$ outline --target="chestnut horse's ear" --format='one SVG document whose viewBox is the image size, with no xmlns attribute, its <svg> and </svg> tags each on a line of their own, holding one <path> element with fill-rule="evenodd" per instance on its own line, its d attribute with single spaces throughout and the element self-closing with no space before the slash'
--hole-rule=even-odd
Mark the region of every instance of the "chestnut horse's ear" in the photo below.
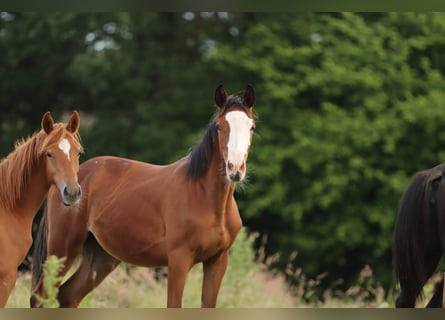
<svg viewBox="0 0 445 320">
<path fill-rule="evenodd" d="M 227 100 L 227 93 L 223 87 L 223 85 L 221 84 L 216 88 L 215 93 L 215 102 L 218 107 L 221 108 L 224 106 Z"/>
<path fill-rule="evenodd" d="M 41 124 L 42 129 L 48 134 L 53 130 L 54 125 L 54 121 L 50 113 L 51 112 L 47 112 L 43 115 L 42 119 Z"/>
<path fill-rule="evenodd" d="M 254 106 L 255 100 L 255 92 L 254 88 L 250 85 L 249 84 L 246 88 L 246 89 L 243 96 L 243 103 L 246 107 L 251 108 Z"/>
<path fill-rule="evenodd" d="M 77 111 L 73 111 L 73 113 L 68 121 L 66 125 L 66 129 L 70 132 L 72 133 L 76 133 L 78 130 L 80 123 L 80 117 L 78 112 Z"/>
</svg>

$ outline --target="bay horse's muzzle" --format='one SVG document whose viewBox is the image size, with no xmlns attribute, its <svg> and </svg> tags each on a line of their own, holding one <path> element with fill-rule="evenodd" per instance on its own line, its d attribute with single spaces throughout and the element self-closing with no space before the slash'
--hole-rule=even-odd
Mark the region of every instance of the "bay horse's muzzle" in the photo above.
<svg viewBox="0 0 445 320">
<path fill-rule="evenodd" d="M 245 161 L 244 161 L 240 164 L 235 165 L 234 163 L 229 160 L 227 163 L 226 169 L 227 171 L 227 175 L 230 181 L 234 182 L 238 182 L 244 179 L 246 168 Z"/>
<path fill-rule="evenodd" d="M 229 175 L 230 180 L 234 182 L 239 182 L 241 179 L 241 174 L 238 170 L 236 173 L 233 173 Z"/>
</svg>

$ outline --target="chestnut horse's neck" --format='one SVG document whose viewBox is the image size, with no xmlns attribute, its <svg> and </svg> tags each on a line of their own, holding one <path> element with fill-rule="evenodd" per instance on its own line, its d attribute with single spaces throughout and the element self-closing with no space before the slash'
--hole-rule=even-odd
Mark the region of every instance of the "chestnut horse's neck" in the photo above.
<svg viewBox="0 0 445 320">
<path fill-rule="evenodd" d="M 45 163 L 41 159 L 38 150 L 45 136 L 42 132 L 34 135 L 26 141 L 18 143 L 16 150 L 0 163 L 0 207 L 9 212 L 22 215 L 21 219 L 25 216 L 32 221 L 45 197 L 50 185 L 47 179 Z"/>
<path fill-rule="evenodd" d="M 43 160 L 35 164 L 35 168 L 32 173 L 30 180 L 24 187 L 22 195 L 19 198 L 17 204 L 17 209 L 21 209 L 20 210 L 24 216 L 25 215 L 32 220 L 37 213 L 44 200 L 51 185 L 47 178 L 46 173 L 46 167 Z"/>
</svg>

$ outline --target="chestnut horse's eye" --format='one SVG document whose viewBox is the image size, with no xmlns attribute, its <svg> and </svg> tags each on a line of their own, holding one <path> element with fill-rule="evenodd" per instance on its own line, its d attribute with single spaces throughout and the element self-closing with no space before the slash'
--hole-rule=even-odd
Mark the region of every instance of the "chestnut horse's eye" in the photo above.
<svg viewBox="0 0 445 320">
<path fill-rule="evenodd" d="M 256 126 L 254 125 L 253 124 L 250 130 L 253 131 L 256 129 Z"/>
<path fill-rule="evenodd" d="M 53 158 L 53 154 L 51 152 L 47 151 L 46 154 L 48 158 Z"/>
</svg>

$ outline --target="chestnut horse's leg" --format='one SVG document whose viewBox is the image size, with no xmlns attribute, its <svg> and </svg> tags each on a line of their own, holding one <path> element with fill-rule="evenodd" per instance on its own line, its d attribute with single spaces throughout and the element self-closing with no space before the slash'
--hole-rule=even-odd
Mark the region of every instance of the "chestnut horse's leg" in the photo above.
<svg viewBox="0 0 445 320">
<path fill-rule="evenodd" d="M 83 249 L 81 262 L 79 267 L 76 271 L 60 288 L 58 297 L 61 307 L 77 307 L 83 298 L 103 281 L 107 275 L 115 269 L 119 265 L 120 261 L 111 256 L 101 247 L 93 236 L 89 236 Z"/>
<path fill-rule="evenodd" d="M 217 298 L 219 291 L 228 263 L 228 251 L 224 251 L 216 256 L 208 260 L 203 262 L 203 271 L 204 275 L 203 280 L 202 295 L 201 299 L 202 303 L 202 307 L 209 307 L 214 308 L 216 305 Z"/>
<path fill-rule="evenodd" d="M 187 275 L 193 265 L 193 260 L 189 248 L 180 248 L 170 251 L 168 255 L 168 284 L 167 307 L 170 308 L 178 308 L 182 307 L 182 300 L 183 292 Z"/>
<path fill-rule="evenodd" d="M 0 306 L 1 308 L 5 307 L 6 304 L 9 296 L 11 292 L 15 285 L 17 274 L 17 269 L 13 265 L 12 269 L 4 272 L 0 272 Z"/>
</svg>

